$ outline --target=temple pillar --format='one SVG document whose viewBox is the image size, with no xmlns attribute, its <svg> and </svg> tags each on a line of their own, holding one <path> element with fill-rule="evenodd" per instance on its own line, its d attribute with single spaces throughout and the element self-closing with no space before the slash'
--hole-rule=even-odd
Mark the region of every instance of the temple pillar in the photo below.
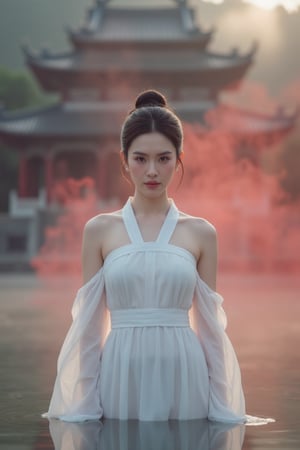
<svg viewBox="0 0 300 450">
<path fill-rule="evenodd" d="M 45 159 L 45 186 L 46 192 L 47 202 L 50 203 L 52 199 L 53 177 L 53 171 L 54 173 L 53 167 L 54 161 L 52 157 L 48 155 Z"/>
<path fill-rule="evenodd" d="M 27 159 L 23 154 L 20 158 L 19 162 L 18 183 L 18 194 L 20 198 L 25 198 L 27 195 L 27 191 L 28 191 L 27 187 L 28 179 L 28 164 Z"/>
</svg>

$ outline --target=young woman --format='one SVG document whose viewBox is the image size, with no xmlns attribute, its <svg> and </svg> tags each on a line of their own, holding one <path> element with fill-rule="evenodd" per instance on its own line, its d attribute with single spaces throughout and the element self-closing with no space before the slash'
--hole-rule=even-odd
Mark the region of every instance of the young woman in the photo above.
<svg viewBox="0 0 300 450">
<path fill-rule="evenodd" d="M 57 377 L 49 410 L 44 416 L 69 421 L 81 421 L 102 418 L 149 421 L 184 420 L 207 418 L 211 420 L 227 422 L 244 422 L 246 418 L 239 368 L 234 351 L 225 332 L 226 320 L 221 304 L 223 299 L 215 292 L 217 257 L 216 231 L 210 223 L 201 218 L 196 218 L 179 211 L 168 195 L 167 190 L 175 172 L 181 167 L 183 136 L 180 120 L 168 107 L 165 98 L 157 91 L 146 91 L 137 98 L 135 108 L 125 120 L 121 134 L 122 155 L 124 166 L 134 185 L 134 192 L 121 211 L 96 216 L 86 224 L 83 241 L 83 264 L 84 286 L 79 290 L 72 310 L 73 322 L 60 353 Z"/>
</svg>

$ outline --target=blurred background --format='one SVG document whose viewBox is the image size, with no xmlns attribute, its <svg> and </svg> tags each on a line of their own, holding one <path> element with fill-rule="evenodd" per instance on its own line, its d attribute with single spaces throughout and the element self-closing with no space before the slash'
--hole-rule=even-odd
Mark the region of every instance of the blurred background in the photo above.
<svg viewBox="0 0 300 450">
<path fill-rule="evenodd" d="M 85 207 L 72 240 L 77 242 L 86 219 L 95 213 L 121 206 L 132 188 L 122 175 L 119 157 L 119 133 L 121 124 L 139 92 L 148 88 L 156 88 L 162 91 L 185 124 L 185 178 L 179 190 L 176 179 L 172 193 L 180 207 L 193 214 L 206 217 L 217 226 L 220 237 L 220 263 L 223 268 L 245 267 L 281 270 L 299 267 L 299 203 L 300 193 L 299 126 L 298 113 L 300 90 L 299 82 L 300 62 L 297 51 L 299 39 L 299 10 L 297 1 L 250 1 L 230 0 L 222 2 L 187 1 L 74 1 L 71 6 L 68 0 L 47 2 L 2 0 L 0 23 L 0 97 L 2 104 L 0 119 L 0 233 L 0 269 L 5 270 L 30 270 L 44 243 L 49 257 L 50 247 L 65 245 L 64 257 L 71 249 L 60 227 L 50 229 L 74 202 L 84 198 Z"/>
<path fill-rule="evenodd" d="M 300 237 L 300 62 L 298 46 L 300 41 L 300 0 L 227 0 L 223 1 L 177 0 L 23 0 L 1 0 L 0 35 L 0 337 L 0 394 L 3 431 L 0 435 L 0 443 L 6 449 L 54 448 L 47 425 L 39 416 L 47 407 L 55 374 L 57 353 L 70 322 L 71 302 L 81 282 L 80 253 L 82 229 L 86 221 L 95 214 L 119 208 L 132 192 L 132 185 L 121 173 L 119 136 L 121 125 L 140 91 L 151 88 L 160 90 L 183 122 L 185 134 L 184 151 L 184 178 L 175 177 L 170 193 L 179 208 L 191 214 L 207 218 L 216 226 L 219 237 L 219 290 L 224 295 L 230 335 L 241 365 L 249 414 L 276 417 L 276 423 L 260 429 L 247 428 L 244 442 L 229 448 L 227 431 L 219 442 L 219 449 L 298 448 L 300 438 L 297 423 L 300 396 L 299 357 L 295 343 L 299 339 Z M 70 447 L 57 443 L 55 449 L 92 448 L 93 443 Z"/>
</svg>

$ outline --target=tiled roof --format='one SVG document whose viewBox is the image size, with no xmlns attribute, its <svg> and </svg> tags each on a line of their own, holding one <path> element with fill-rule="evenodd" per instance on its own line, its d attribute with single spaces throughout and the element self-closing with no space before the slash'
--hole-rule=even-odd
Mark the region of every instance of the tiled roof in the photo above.
<svg viewBox="0 0 300 450">
<path fill-rule="evenodd" d="M 87 107 L 74 108 L 70 107 L 66 104 L 60 104 L 51 107 L 33 111 L 22 112 L 17 114 L 2 115 L 0 118 L 0 136 L 30 137 L 32 138 L 36 137 L 49 138 L 55 137 L 72 138 L 80 137 L 85 138 L 97 138 L 104 135 L 118 134 L 121 121 L 121 112 L 106 109 Z"/>
<path fill-rule="evenodd" d="M 49 53 L 33 54 L 27 52 L 28 63 L 32 65 L 64 71 L 68 70 L 83 71 L 109 71 L 113 69 L 125 70 L 130 72 L 137 71 L 145 71 L 149 72 L 158 71 L 174 71 L 187 72 L 190 70 L 206 71 L 207 70 L 222 70 L 228 68 L 241 66 L 252 63 L 253 52 L 243 56 L 231 52 L 227 55 L 209 52 L 197 52 L 190 50 L 178 50 L 177 52 L 167 51 L 160 51 L 134 52 L 122 52 L 110 50 L 106 52 L 73 52 L 57 55 Z"/>
<path fill-rule="evenodd" d="M 193 10 L 186 8 L 159 8 L 143 9 L 139 8 L 135 9 L 125 8 L 104 8 L 102 10 L 95 8 L 91 13 L 91 18 L 89 23 L 77 33 L 83 36 L 89 36 L 93 39 L 99 39 L 103 41 L 134 40 L 140 41 L 149 40 L 157 41 L 190 39 L 193 34 L 200 36 L 204 33 L 195 24 L 193 18 Z"/>
<path fill-rule="evenodd" d="M 33 111 L 10 114 L 1 114 L 0 119 L 0 138 L 9 139 L 33 139 L 38 138 L 46 139 L 57 138 L 70 139 L 74 138 L 93 139 L 100 139 L 104 136 L 119 136 L 120 128 L 128 110 L 128 103 L 85 103 L 70 103 L 68 104 L 59 104 L 51 107 Z M 173 102 L 172 106 L 183 121 L 198 122 L 204 121 L 205 114 L 209 111 L 213 113 L 212 120 L 215 112 L 216 128 L 234 133 L 251 134 L 288 132 L 295 124 L 298 115 L 277 114 L 273 116 L 263 115 L 222 105 L 219 110 L 214 109 L 216 105 L 212 102 L 187 102 Z M 208 124 L 214 128 L 214 119 Z"/>
<path fill-rule="evenodd" d="M 21 138 L 79 138 L 101 138 L 108 135 L 114 135 L 119 136 L 121 125 L 128 111 L 128 102 L 106 103 L 68 103 L 55 105 L 51 107 L 36 110 L 17 113 L 4 114 L 0 115 L 0 134 L 4 139 L 8 137 Z M 189 120 L 194 117 L 201 121 L 207 110 L 213 107 L 211 102 L 188 103 L 182 102 L 174 104 L 174 107 L 183 120 Z"/>
<path fill-rule="evenodd" d="M 298 110 L 291 114 L 285 114 L 280 108 L 273 115 L 260 113 L 245 109 L 241 109 L 233 106 L 222 104 L 215 111 L 211 111 L 210 115 L 207 119 L 211 126 L 221 131 L 225 131 L 231 133 L 243 134 L 245 137 L 247 134 L 258 135 L 263 135 L 267 136 L 268 134 L 286 132 L 293 128 L 299 116 Z"/>
</svg>

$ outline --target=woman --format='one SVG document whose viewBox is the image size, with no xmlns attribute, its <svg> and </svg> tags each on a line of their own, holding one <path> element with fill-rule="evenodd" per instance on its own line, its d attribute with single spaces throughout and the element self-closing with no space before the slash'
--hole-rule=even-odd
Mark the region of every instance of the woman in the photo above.
<svg viewBox="0 0 300 450">
<path fill-rule="evenodd" d="M 137 98 L 135 108 L 126 119 L 121 132 L 122 155 L 124 166 L 134 185 L 134 193 L 121 211 L 96 216 L 86 224 L 83 241 L 83 265 L 84 285 L 79 291 L 72 310 L 73 323 L 62 348 L 58 362 L 58 373 L 49 410 L 44 416 L 69 421 L 81 421 L 100 418 L 121 419 L 137 419 L 145 421 L 187 420 L 207 418 L 211 420 L 227 422 L 242 422 L 246 420 L 239 368 L 234 351 L 225 333 L 226 319 L 221 306 L 222 298 L 215 292 L 217 257 L 216 233 L 213 226 L 205 220 L 179 212 L 172 200 L 168 198 L 167 190 L 175 172 L 181 165 L 183 136 L 181 122 L 167 106 L 165 98 L 157 91 L 146 91 Z M 106 338 L 108 310 L 110 312 L 111 330 Z M 189 324 L 189 312 L 193 323 L 194 331 Z"/>
</svg>

